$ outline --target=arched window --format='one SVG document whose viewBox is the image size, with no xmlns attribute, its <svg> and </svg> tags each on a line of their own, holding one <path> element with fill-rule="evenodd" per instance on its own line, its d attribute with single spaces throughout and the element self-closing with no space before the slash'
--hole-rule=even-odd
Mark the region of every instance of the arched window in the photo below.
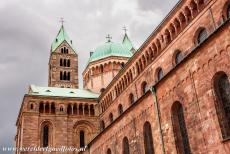
<svg viewBox="0 0 230 154">
<path fill-rule="evenodd" d="M 93 116 L 95 115 L 94 105 L 92 103 L 90 106 L 90 115 Z"/>
<path fill-rule="evenodd" d="M 60 108 L 60 112 L 63 112 L 64 110 L 62 105 Z"/>
<path fill-rule="evenodd" d="M 80 133 L 80 148 L 84 148 L 85 146 L 85 135 L 83 130 L 81 130 Z"/>
<path fill-rule="evenodd" d="M 44 104 L 42 103 L 40 103 L 39 108 L 39 113 L 44 113 Z"/>
<path fill-rule="evenodd" d="M 67 80 L 67 75 L 65 71 L 64 74 L 63 80 Z"/>
<path fill-rule="evenodd" d="M 64 60 L 60 59 L 60 66 L 63 66 L 63 61 Z"/>
<path fill-rule="evenodd" d="M 144 94 L 148 91 L 148 87 L 146 82 L 144 81 L 142 84 L 141 88 L 142 90 L 142 94 Z"/>
<path fill-rule="evenodd" d="M 68 54 L 68 49 L 66 49 L 66 54 Z"/>
<path fill-rule="evenodd" d="M 70 80 L 70 72 L 68 72 L 67 79 L 69 82 Z"/>
<path fill-rule="evenodd" d="M 162 79 L 164 75 L 162 68 L 158 68 L 157 75 L 157 77 L 158 81 Z"/>
<path fill-rule="evenodd" d="M 134 99 L 134 95 L 131 93 L 129 96 L 129 100 L 130 104 L 133 104 L 135 102 Z"/>
<path fill-rule="evenodd" d="M 120 104 L 119 103 L 118 110 L 119 115 L 121 115 L 123 112 L 123 106 Z"/>
<path fill-rule="evenodd" d="M 70 114 L 68 115 L 72 114 L 72 108 L 70 104 L 69 104 L 67 108 L 67 114 Z"/>
<path fill-rule="evenodd" d="M 55 114 L 55 104 L 53 102 L 51 105 L 51 114 Z"/>
<path fill-rule="evenodd" d="M 68 59 L 67 62 L 67 67 L 70 67 L 70 59 Z"/>
<path fill-rule="evenodd" d="M 46 124 L 43 128 L 43 147 L 48 147 L 49 145 L 49 126 L 47 125 Z"/>
<path fill-rule="evenodd" d="M 145 122 L 143 129 L 144 142 L 145 154 L 154 154 L 154 150 L 153 143 L 152 133 L 151 124 L 149 122 Z"/>
<path fill-rule="evenodd" d="M 85 104 L 84 109 L 84 115 L 89 115 L 89 108 L 88 104 Z"/>
<path fill-rule="evenodd" d="M 33 110 L 34 108 L 33 104 L 30 104 L 30 110 Z"/>
<path fill-rule="evenodd" d="M 175 64 L 176 64 L 180 63 L 183 59 L 183 53 L 182 55 L 181 51 L 177 50 L 175 56 Z"/>
<path fill-rule="evenodd" d="M 223 72 L 220 72 L 215 76 L 214 85 L 215 92 L 217 96 L 217 101 L 216 105 L 217 113 L 221 129 L 223 139 L 229 138 L 230 136 L 230 83 L 227 75 Z"/>
<path fill-rule="evenodd" d="M 112 124 L 113 121 L 113 114 L 111 112 L 109 115 L 109 119 Z"/>
<path fill-rule="evenodd" d="M 63 72 L 61 70 L 60 75 L 60 80 L 63 80 Z"/>
<path fill-rule="evenodd" d="M 177 152 L 180 153 L 191 154 L 190 146 L 189 144 L 189 140 L 186 127 L 186 123 L 185 122 L 183 108 L 180 102 L 175 102 L 172 106 L 172 118 L 173 128 L 175 139 L 176 146 L 177 148 Z"/>
<path fill-rule="evenodd" d="M 107 152 L 107 154 L 112 154 L 111 149 L 108 149 Z"/>
<path fill-rule="evenodd" d="M 64 53 L 64 49 L 62 47 L 61 49 L 61 53 Z"/>
<path fill-rule="evenodd" d="M 100 65 L 100 73 L 103 73 L 104 71 L 103 65 Z"/>
<path fill-rule="evenodd" d="M 197 43 L 199 44 L 203 42 L 208 36 L 207 30 L 204 28 L 200 30 L 197 36 Z"/>
<path fill-rule="evenodd" d="M 66 59 L 64 59 L 64 67 L 66 67 Z"/>
<path fill-rule="evenodd" d="M 82 115 L 83 115 L 83 105 L 81 103 L 79 106 L 79 114 Z"/>
<path fill-rule="evenodd" d="M 125 154 L 129 154 L 130 153 L 129 150 L 129 142 L 127 137 L 124 137 L 123 140 L 122 145 L 123 143 L 123 151 L 122 149 L 123 152 L 121 153 Z"/>
<path fill-rule="evenodd" d="M 101 131 L 105 129 L 105 124 L 103 120 L 100 122 L 101 130 Z"/>
</svg>

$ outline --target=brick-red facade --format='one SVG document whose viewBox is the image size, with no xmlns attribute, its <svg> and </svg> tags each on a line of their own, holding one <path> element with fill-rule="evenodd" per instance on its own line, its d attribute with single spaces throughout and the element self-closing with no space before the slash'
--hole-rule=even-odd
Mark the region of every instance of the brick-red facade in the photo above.
<svg viewBox="0 0 230 154">
<path fill-rule="evenodd" d="M 128 61 L 123 69 L 121 69 L 97 100 L 76 100 L 69 98 L 45 98 L 26 96 L 24 98 L 17 122 L 17 126 L 18 130 L 16 138 L 16 143 L 17 147 L 26 146 L 40 145 L 40 131 L 43 120 L 52 123 L 52 146 L 70 145 L 79 146 L 79 136 L 77 131 L 82 129 L 89 130 L 87 141 L 88 145 L 84 153 L 91 154 L 127 153 L 127 148 L 130 154 L 143 154 L 151 151 L 157 154 L 196 153 L 204 154 L 209 153 L 226 154 L 230 153 L 230 129 L 229 125 L 230 119 L 228 109 L 230 102 L 230 25 L 229 21 L 230 15 L 230 0 L 181 0 L 159 26 Z M 66 110 L 68 102 L 78 102 L 84 104 L 94 104 L 95 108 L 95 116 L 78 115 L 72 116 L 66 112 L 59 114 L 57 105 L 61 102 Z M 43 102 L 55 102 L 56 111 L 55 114 L 44 114 L 35 109 L 35 112 L 28 111 L 28 103 L 35 102 L 36 106 Z M 85 121 L 79 125 L 78 121 Z M 80 125 L 79 129 L 74 129 Z"/>
</svg>

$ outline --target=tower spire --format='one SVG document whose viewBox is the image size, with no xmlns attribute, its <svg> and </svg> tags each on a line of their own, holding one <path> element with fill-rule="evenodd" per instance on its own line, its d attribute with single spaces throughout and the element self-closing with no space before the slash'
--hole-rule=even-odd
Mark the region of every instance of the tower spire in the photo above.
<svg viewBox="0 0 230 154">
<path fill-rule="evenodd" d="M 127 30 L 128 31 L 125 25 L 123 28 L 123 29 L 125 33 L 126 34 L 127 34 Z"/>
<path fill-rule="evenodd" d="M 65 22 L 63 17 L 61 17 L 60 20 L 62 27 L 64 25 L 64 21 Z"/>
</svg>

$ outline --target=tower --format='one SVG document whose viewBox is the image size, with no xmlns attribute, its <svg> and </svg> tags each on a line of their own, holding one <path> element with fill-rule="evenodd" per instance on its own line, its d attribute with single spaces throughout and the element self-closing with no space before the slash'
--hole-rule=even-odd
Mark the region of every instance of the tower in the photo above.
<svg viewBox="0 0 230 154">
<path fill-rule="evenodd" d="M 49 63 L 49 81 L 48 86 L 52 87 L 69 88 L 78 88 L 78 56 L 75 49 L 74 49 L 72 40 L 69 37 L 64 28 L 63 23 L 54 41 L 51 46 L 50 56 Z"/>
</svg>

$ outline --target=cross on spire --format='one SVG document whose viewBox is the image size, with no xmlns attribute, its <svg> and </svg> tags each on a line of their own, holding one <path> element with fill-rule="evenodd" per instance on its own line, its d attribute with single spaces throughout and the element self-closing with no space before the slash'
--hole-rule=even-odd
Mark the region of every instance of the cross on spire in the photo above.
<svg viewBox="0 0 230 154">
<path fill-rule="evenodd" d="M 108 43 L 109 41 L 110 43 L 112 38 L 109 33 L 106 37 L 108 39 Z"/>
<path fill-rule="evenodd" d="M 63 27 L 64 22 L 65 22 L 63 17 L 62 19 L 61 17 L 60 21 Z"/>
<path fill-rule="evenodd" d="M 125 33 L 126 34 L 128 30 L 127 29 L 125 25 L 123 28 L 123 29 Z"/>
</svg>

